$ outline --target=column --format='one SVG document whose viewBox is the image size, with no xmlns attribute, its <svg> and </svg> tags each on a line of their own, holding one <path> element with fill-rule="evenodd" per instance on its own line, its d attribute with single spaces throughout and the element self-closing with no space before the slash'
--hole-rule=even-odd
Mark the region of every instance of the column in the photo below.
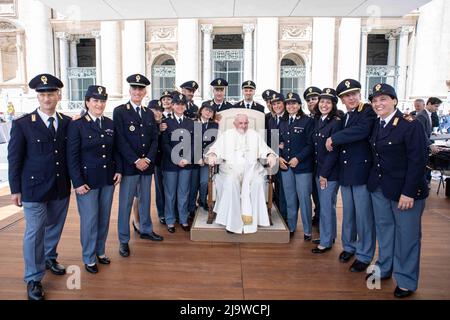
<svg viewBox="0 0 450 320">
<path fill-rule="evenodd" d="M 78 39 L 73 36 L 72 36 L 70 40 L 70 68 L 77 68 L 78 66 L 77 47 L 78 42 L 79 44 L 79 39 Z M 79 84 L 77 79 L 77 81 L 72 81 L 71 84 L 71 88 L 72 92 L 78 92 L 79 88 Z M 76 98 L 72 96 L 72 99 L 80 100 L 80 97 Z M 70 97 L 70 92 L 69 95 Z"/>
<path fill-rule="evenodd" d="M 267 89 L 272 89 L 278 91 L 280 86 L 280 64 L 278 51 L 279 23 L 278 18 L 257 18 L 256 35 L 256 50 L 258 54 L 256 64 L 256 78 L 257 92 L 256 97 L 260 101 L 262 92 Z"/>
<path fill-rule="evenodd" d="M 255 28 L 254 24 L 245 24 L 243 25 L 244 37 L 244 77 L 243 81 L 249 80 L 253 80 L 253 32 Z"/>
<path fill-rule="evenodd" d="M 406 82 L 408 61 L 408 39 L 409 33 L 414 30 L 412 26 L 404 26 L 398 29 L 399 36 L 398 53 L 397 57 L 399 74 L 397 82 L 397 86 L 396 90 L 397 96 L 399 100 L 404 100 L 406 97 Z"/>
<path fill-rule="evenodd" d="M 366 95 L 366 88 L 367 56 L 367 51 L 368 35 L 372 29 L 372 28 L 368 26 L 365 26 L 361 28 L 361 41 L 360 62 L 360 82 L 362 87 L 361 92 L 362 99 L 364 100 Z"/>
<path fill-rule="evenodd" d="M 412 89 L 410 95 L 413 97 L 427 97 L 432 96 L 445 97 L 447 94 L 446 80 L 450 79 L 450 23 L 450 2 L 445 0 L 433 0 L 419 8 L 420 14 L 418 18 L 415 41 L 414 52 L 414 60 L 412 64 L 413 69 L 410 73 L 412 80 Z"/>
<path fill-rule="evenodd" d="M 120 23 L 116 21 L 101 21 L 101 32 L 102 44 L 101 48 L 102 74 L 103 84 L 107 89 L 110 98 L 121 98 L 121 85 L 122 81 L 121 66 L 121 46 L 120 27 Z"/>
<path fill-rule="evenodd" d="M 73 36 L 70 40 L 70 67 L 78 67 L 77 50 L 77 44 L 79 43 L 79 39 L 77 39 L 74 37 Z"/>
<path fill-rule="evenodd" d="M 385 39 L 389 41 L 388 49 L 388 53 L 387 64 L 389 68 L 397 66 L 396 65 L 396 53 L 397 37 L 396 33 L 392 31 L 385 35 Z M 394 86 L 395 86 L 395 78 L 393 77 L 388 77 L 386 81 L 389 85 Z M 388 74 L 390 75 L 395 75 L 395 69 Z"/>
<path fill-rule="evenodd" d="M 102 84 L 102 80 L 101 55 L 101 42 L 100 31 L 93 31 L 92 34 L 93 35 L 95 39 L 96 57 L 96 83 L 100 85 Z"/>
<path fill-rule="evenodd" d="M 176 65 L 176 77 L 175 84 L 177 88 L 183 83 L 187 81 L 192 80 L 199 82 L 199 39 L 198 19 L 178 19 L 178 57 Z M 201 99 L 200 90 L 196 90 L 194 99 Z"/>
<path fill-rule="evenodd" d="M 3 65 L 3 51 L 1 47 L 0 48 L 0 83 L 3 83 L 4 82 Z"/>
<path fill-rule="evenodd" d="M 338 61 L 337 81 L 338 83 L 344 79 L 348 78 L 359 79 L 360 54 L 361 32 L 360 34 L 361 26 L 361 18 L 342 18 L 339 28 L 339 38 Z"/>
<path fill-rule="evenodd" d="M 212 24 L 204 24 L 200 26 L 203 33 L 203 100 L 210 99 L 211 97 L 211 88 L 210 84 L 212 75 L 211 66 L 212 60 L 211 62 L 212 39 L 211 35 L 212 35 L 213 28 Z"/>
<path fill-rule="evenodd" d="M 313 37 L 312 46 L 313 44 L 312 53 L 312 85 L 322 88 L 327 87 L 334 87 L 334 60 L 335 38 L 335 18 L 313 18 Z"/>
<path fill-rule="evenodd" d="M 123 22 L 122 47 L 122 76 L 119 80 L 122 84 L 122 91 L 124 96 L 129 96 L 129 85 L 126 80 L 129 75 L 138 73 L 146 75 L 145 62 L 145 20 L 130 20 Z"/>
<path fill-rule="evenodd" d="M 28 81 L 40 73 L 49 73 L 54 74 L 53 35 L 52 28 L 50 24 L 51 16 L 51 10 L 41 2 L 36 0 L 22 0 L 18 6 L 18 15 L 24 24 L 27 54 L 26 57 L 26 70 L 27 76 L 25 80 Z"/>
<path fill-rule="evenodd" d="M 25 65 L 24 44 L 24 33 L 19 31 L 16 35 L 17 58 L 18 64 L 18 69 L 16 77 L 17 78 L 19 83 L 24 83 L 26 78 L 25 69 Z"/>
<path fill-rule="evenodd" d="M 62 89 L 62 100 L 69 100 L 69 80 L 68 76 L 69 60 L 69 34 L 64 32 L 58 32 L 54 35 L 59 39 L 60 57 L 60 78 L 64 85 Z"/>
</svg>

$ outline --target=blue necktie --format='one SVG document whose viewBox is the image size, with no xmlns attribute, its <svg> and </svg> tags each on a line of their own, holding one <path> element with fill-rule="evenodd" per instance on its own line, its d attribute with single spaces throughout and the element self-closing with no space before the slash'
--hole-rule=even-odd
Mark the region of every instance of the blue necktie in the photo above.
<svg viewBox="0 0 450 320">
<path fill-rule="evenodd" d="M 139 116 L 140 117 L 141 117 L 140 112 L 140 107 L 138 107 L 137 106 L 136 111 Z"/>
<path fill-rule="evenodd" d="M 95 122 L 100 129 L 102 128 L 101 125 L 100 117 L 99 119 L 98 117 L 95 121 Z"/>
<path fill-rule="evenodd" d="M 55 119 L 54 117 L 50 117 L 48 118 L 49 124 L 48 128 L 52 134 L 52 136 L 55 136 L 56 134 L 56 130 L 54 124 Z"/>
</svg>

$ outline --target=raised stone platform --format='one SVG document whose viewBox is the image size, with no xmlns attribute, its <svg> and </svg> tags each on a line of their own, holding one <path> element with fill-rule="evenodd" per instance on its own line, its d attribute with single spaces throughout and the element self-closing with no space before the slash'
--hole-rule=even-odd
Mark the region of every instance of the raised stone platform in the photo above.
<svg viewBox="0 0 450 320">
<path fill-rule="evenodd" d="M 290 239 L 289 230 L 281 216 L 276 208 L 272 208 L 272 219 L 273 225 L 269 227 L 258 227 L 258 231 L 256 233 L 246 234 L 233 234 L 227 233 L 224 226 L 217 224 L 207 224 L 207 213 L 203 208 L 199 207 L 196 213 L 194 221 L 191 228 L 190 235 L 192 241 L 230 242 L 243 243 L 289 243 Z"/>
</svg>

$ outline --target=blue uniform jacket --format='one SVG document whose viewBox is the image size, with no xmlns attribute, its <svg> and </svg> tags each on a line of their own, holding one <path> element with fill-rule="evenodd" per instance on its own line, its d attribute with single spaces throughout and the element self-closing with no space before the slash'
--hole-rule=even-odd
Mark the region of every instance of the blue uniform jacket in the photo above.
<svg viewBox="0 0 450 320">
<path fill-rule="evenodd" d="M 200 120 L 198 121 L 194 121 L 194 146 L 195 150 L 194 157 L 194 163 L 193 168 L 199 168 L 198 161 L 203 158 L 209 146 L 214 142 L 217 137 L 218 133 L 218 123 L 214 121 L 210 121 L 203 124 Z M 197 132 L 199 127 L 201 126 L 201 132 Z M 200 137 L 199 133 L 202 135 Z"/>
<path fill-rule="evenodd" d="M 362 185 L 366 184 L 372 163 L 371 151 L 369 143 L 369 139 L 376 116 L 370 104 L 360 104 L 351 114 L 346 127 L 344 118 L 342 122 L 343 129 L 332 135 L 333 146 L 341 146 L 339 159 L 340 167 L 339 183 L 344 186 L 357 185 Z"/>
<path fill-rule="evenodd" d="M 71 120 L 71 118 L 57 112 L 58 129 L 54 138 L 52 134 L 37 112 L 37 110 L 14 121 L 12 125 L 10 141 L 8 147 L 9 181 L 11 192 L 12 194 L 21 193 L 21 200 L 27 202 L 43 202 L 65 198 L 69 196 L 71 188 L 66 159 L 67 128 Z"/>
<path fill-rule="evenodd" d="M 272 146 L 272 134 L 276 135 L 276 131 L 272 131 L 275 130 L 280 130 L 280 125 L 282 121 L 287 120 L 289 119 L 289 115 L 286 111 L 284 113 L 280 119 L 279 123 L 277 125 L 277 115 L 274 116 L 269 118 L 268 121 L 266 128 L 267 130 L 267 145 L 273 149 L 275 151 L 279 151 L 278 149 L 278 145 L 276 145 Z M 280 142 L 281 138 L 279 136 L 278 142 Z M 281 133 L 278 131 L 278 135 Z"/>
<path fill-rule="evenodd" d="M 119 152 L 122 158 L 123 175 L 148 175 L 153 173 L 156 157 L 158 145 L 158 139 L 159 125 L 156 123 L 153 112 L 142 106 L 141 118 L 130 103 L 118 106 L 114 110 L 113 117 L 115 132 L 117 139 Z M 136 168 L 135 163 L 139 158 L 148 158 L 151 162 L 148 169 L 142 172 Z"/>
<path fill-rule="evenodd" d="M 163 132 L 162 137 L 162 171 L 172 171 L 187 170 L 192 168 L 193 159 L 194 155 L 194 121 L 184 116 L 183 123 L 179 124 L 176 119 L 172 118 L 165 120 L 167 124 L 167 129 Z M 175 147 L 180 148 L 178 153 L 181 158 L 188 160 L 190 164 L 182 168 L 183 167 L 178 166 L 178 163 L 173 163 L 171 157 L 172 151 Z M 183 135 L 189 135 L 191 140 L 189 145 L 190 149 L 190 156 L 187 150 L 184 149 L 182 145 L 178 146 L 178 144 L 183 140 Z M 181 134 L 178 138 L 175 137 L 176 134 Z M 172 141 L 172 137 L 177 139 L 175 141 Z M 173 132 L 178 129 L 180 129 L 180 131 Z"/>
<path fill-rule="evenodd" d="M 264 113 L 265 109 L 262 105 L 254 101 L 253 102 L 251 106 L 251 109 L 254 110 L 259 111 Z M 232 107 L 235 108 L 248 108 L 245 106 L 245 102 L 242 100 L 238 102 Z"/>
<path fill-rule="evenodd" d="M 416 199 L 425 199 L 428 195 L 428 188 L 425 176 L 425 170 L 428 159 L 427 140 L 423 132 L 423 128 L 419 121 L 415 120 L 409 116 L 404 116 L 398 109 L 395 115 L 379 134 L 380 127 L 378 122 L 374 127 L 370 140 L 373 153 L 374 164 L 370 172 L 368 183 L 368 187 L 369 191 L 373 192 L 380 186 L 385 197 L 393 201 L 398 201 L 401 194 Z"/>
<path fill-rule="evenodd" d="M 218 112 L 233 108 L 233 105 L 225 100 L 223 101 L 221 105 L 216 104 L 214 101 L 215 100 L 207 100 L 202 103 L 202 107 L 203 105 L 207 105 L 214 108 L 215 111 Z"/>
<path fill-rule="evenodd" d="M 185 116 L 193 120 L 196 120 L 198 116 L 198 111 L 199 109 L 197 105 L 196 105 L 192 102 L 188 102 L 186 110 L 184 113 Z"/>
<path fill-rule="evenodd" d="M 325 145 L 327 138 L 338 132 L 342 129 L 342 120 L 338 117 L 331 118 L 326 118 L 323 122 L 320 118 L 315 120 L 315 125 L 313 135 L 315 162 L 316 165 L 315 170 L 315 175 L 324 177 L 331 181 L 339 181 L 339 164 L 338 160 L 339 156 L 339 147 L 335 146 L 331 152 L 328 152 Z"/>
<path fill-rule="evenodd" d="M 120 155 L 117 149 L 117 137 L 114 131 L 114 124 L 112 120 L 106 117 L 101 117 L 102 129 L 91 119 L 89 115 L 86 115 L 81 118 L 69 124 L 68 132 L 67 155 L 69 172 L 74 189 L 86 184 L 92 189 L 97 189 L 107 185 L 114 185 L 114 173 L 122 173 L 122 164 Z"/>
<path fill-rule="evenodd" d="M 280 141 L 283 145 L 283 149 L 280 149 L 281 157 L 288 161 L 295 157 L 299 160 L 298 165 L 292 169 L 295 174 L 306 173 L 312 173 L 314 168 L 313 145 L 312 137 L 314 129 L 314 121 L 306 115 L 296 117 L 296 118 L 289 126 L 289 120 L 281 121 L 280 124 Z"/>
</svg>

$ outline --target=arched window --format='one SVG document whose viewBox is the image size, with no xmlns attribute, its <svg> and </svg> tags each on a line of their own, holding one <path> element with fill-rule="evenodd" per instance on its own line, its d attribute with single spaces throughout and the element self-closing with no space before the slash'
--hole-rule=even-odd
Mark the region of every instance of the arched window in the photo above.
<svg viewBox="0 0 450 320">
<path fill-rule="evenodd" d="M 152 68 L 152 99 L 158 99 L 161 95 L 164 90 L 175 90 L 175 71 L 176 69 L 175 64 L 175 60 L 170 56 L 165 54 L 156 58 Z"/>
<path fill-rule="evenodd" d="M 301 57 L 295 54 L 288 54 L 281 59 L 280 76 L 280 83 L 281 93 L 284 95 L 291 91 L 298 93 L 301 97 L 305 88 L 305 66 L 304 62 Z"/>
</svg>

